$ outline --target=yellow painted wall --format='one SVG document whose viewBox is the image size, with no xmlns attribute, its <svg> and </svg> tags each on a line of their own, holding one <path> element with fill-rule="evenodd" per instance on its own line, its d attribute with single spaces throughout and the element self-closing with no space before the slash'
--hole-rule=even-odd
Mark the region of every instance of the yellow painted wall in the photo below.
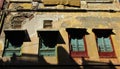
<svg viewBox="0 0 120 69">
<path fill-rule="evenodd" d="M 56 48 L 57 49 L 59 47 L 65 48 L 63 49 L 67 51 L 65 52 L 68 53 L 68 55 L 64 55 L 68 57 L 69 54 L 70 54 L 69 51 L 69 46 L 68 33 L 66 32 L 66 28 L 86 28 L 88 33 L 90 34 L 86 35 L 85 36 L 87 45 L 88 55 L 90 57 L 85 59 L 89 60 L 103 62 L 109 62 L 110 59 L 114 64 L 120 64 L 120 46 L 119 48 L 120 42 L 120 34 L 119 36 L 120 32 L 119 27 L 120 20 L 118 19 L 118 21 L 113 21 L 112 23 L 108 21 L 108 23 L 101 23 L 98 21 L 92 21 L 84 22 L 84 18 L 83 20 L 78 20 L 77 17 L 88 17 L 103 18 L 108 17 L 106 18 L 120 18 L 120 16 L 117 15 L 120 15 L 120 13 L 118 12 L 113 13 L 105 12 L 75 12 L 77 13 L 73 12 L 47 12 L 49 13 L 45 12 L 40 13 L 42 14 L 37 14 L 41 16 L 46 15 L 51 15 L 52 18 L 52 15 L 56 15 L 61 17 L 59 18 L 57 22 L 56 20 L 53 24 L 55 25 L 53 25 L 53 29 L 58 29 L 65 42 L 65 44 L 58 44 Z M 107 29 L 109 28 L 114 30 L 112 31 L 116 34 L 114 35 L 112 35 L 113 44 L 114 44 L 115 51 L 117 58 L 99 58 L 99 56 L 97 50 L 95 38 L 94 32 L 93 34 L 92 30 L 94 28 Z M 36 54 L 37 55 L 38 53 L 39 39 L 37 35 L 37 30 L 36 28 L 36 33 L 34 35 L 29 34 L 31 39 L 31 42 L 24 42 L 22 49 L 22 53 L 32 54 Z M 47 62 L 53 64 L 57 64 L 58 62 L 58 56 L 53 56 L 55 57 L 44 57 L 46 61 Z M 75 61 L 80 64 L 82 63 L 81 58 L 74 58 L 74 62 Z M 61 26 L 64 24 L 65 24 L 65 26 Z M 60 56 L 63 57 L 64 57 L 64 56 Z M 61 58 L 63 59 L 65 58 Z M 59 60 L 61 60 L 60 58 Z"/>
</svg>

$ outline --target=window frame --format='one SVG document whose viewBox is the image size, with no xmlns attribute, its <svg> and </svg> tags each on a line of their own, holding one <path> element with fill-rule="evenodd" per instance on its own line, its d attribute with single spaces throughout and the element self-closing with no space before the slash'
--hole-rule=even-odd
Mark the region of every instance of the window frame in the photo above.
<svg viewBox="0 0 120 69">
<path fill-rule="evenodd" d="M 43 20 L 43 28 L 45 29 L 54 27 L 53 26 L 53 22 L 52 24 L 53 20 Z"/>
<path fill-rule="evenodd" d="M 71 36 L 70 38 L 70 34 L 68 35 L 69 43 L 70 55 L 73 57 L 84 57 L 88 58 L 88 52 L 87 54 L 88 50 L 87 52 L 87 46 L 86 42 L 85 35 L 81 38 L 83 38 L 85 51 L 72 51 L 72 47 L 70 42 Z"/>
</svg>

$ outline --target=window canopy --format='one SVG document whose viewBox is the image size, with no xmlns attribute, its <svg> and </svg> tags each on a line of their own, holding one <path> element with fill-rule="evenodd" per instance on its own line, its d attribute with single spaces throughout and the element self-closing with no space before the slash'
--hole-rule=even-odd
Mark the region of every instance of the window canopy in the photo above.
<svg viewBox="0 0 120 69">
<path fill-rule="evenodd" d="M 69 33 L 68 34 L 74 35 L 74 34 L 78 35 L 82 35 L 89 34 L 86 30 L 85 28 L 68 28 L 65 30 Z"/>
<path fill-rule="evenodd" d="M 64 44 L 65 43 L 59 31 L 57 30 L 38 30 L 37 33 L 38 33 L 38 37 L 42 39 L 48 43 L 62 44 Z"/>
<path fill-rule="evenodd" d="M 27 30 L 4 30 L 5 35 L 6 39 L 8 39 L 11 43 L 13 45 L 18 45 L 24 42 L 26 42 L 31 41 L 29 36 Z"/>
<path fill-rule="evenodd" d="M 106 36 L 107 34 L 108 36 L 115 33 L 112 31 L 113 29 L 94 29 L 92 30 L 97 36 L 104 35 Z"/>
</svg>

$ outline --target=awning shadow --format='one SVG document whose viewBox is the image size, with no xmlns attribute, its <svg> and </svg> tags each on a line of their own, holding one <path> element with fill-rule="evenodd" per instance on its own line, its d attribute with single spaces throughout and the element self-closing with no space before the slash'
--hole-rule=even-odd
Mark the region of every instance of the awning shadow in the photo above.
<svg viewBox="0 0 120 69">
<path fill-rule="evenodd" d="M 83 69 L 116 69 L 112 62 L 111 61 L 107 62 L 109 63 L 105 62 L 93 61 L 89 60 L 85 60 L 83 56 L 82 58 L 82 61 Z"/>
<path fill-rule="evenodd" d="M 57 49 L 58 55 L 57 54 L 58 64 L 51 64 L 46 61 L 43 56 L 34 55 L 32 54 L 23 54 L 23 55 L 19 57 L 14 54 L 11 58 L 11 61 L 3 62 L 1 62 L 1 65 L 5 65 L 3 66 L 10 65 L 11 66 L 11 64 L 12 66 L 13 64 L 13 67 L 9 67 L 10 68 L 12 68 L 17 69 L 15 68 L 19 69 L 20 68 L 15 67 L 14 66 L 16 66 L 16 65 L 20 67 L 21 65 L 24 66 L 25 66 L 25 68 L 35 69 L 33 68 L 37 66 L 37 68 L 36 69 L 42 68 L 43 69 L 82 69 L 80 67 L 73 59 L 66 51 L 63 47 L 59 46 Z M 36 60 L 31 60 L 34 59 Z"/>
</svg>

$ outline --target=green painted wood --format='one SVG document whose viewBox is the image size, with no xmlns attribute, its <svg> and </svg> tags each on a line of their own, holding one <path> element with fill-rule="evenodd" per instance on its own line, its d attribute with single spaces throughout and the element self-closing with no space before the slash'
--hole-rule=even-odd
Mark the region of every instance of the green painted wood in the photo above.
<svg viewBox="0 0 120 69">
<path fill-rule="evenodd" d="M 84 40 L 83 39 L 79 39 L 75 38 L 76 39 L 71 38 L 72 51 L 85 51 L 84 42 Z"/>
<path fill-rule="evenodd" d="M 42 42 L 42 44 L 40 45 L 42 45 L 40 49 L 39 55 L 48 56 L 55 56 L 55 47 L 53 48 L 49 48 L 48 46 L 44 46 L 46 45 Z"/>
<path fill-rule="evenodd" d="M 7 45 L 4 51 L 4 56 L 7 56 L 12 57 L 15 52 L 16 56 L 20 56 L 21 55 L 20 51 L 21 49 L 22 48 L 18 47 L 13 46 L 10 42 L 6 42 L 8 43 L 8 47 Z"/>
<path fill-rule="evenodd" d="M 109 37 L 98 37 L 97 40 L 98 45 L 100 52 L 112 52 L 113 51 L 110 39 Z"/>
<path fill-rule="evenodd" d="M 103 37 L 98 37 L 97 39 L 98 43 L 97 41 L 98 44 L 99 50 L 101 52 L 105 52 L 104 41 L 103 42 Z"/>
<path fill-rule="evenodd" d="M 77 44 L 77 39 L 71 39 L 72 51 L 78 51 Z"/>
<path fill-rule="evenodd" d="M 113 51 L 110 39 L 109 37 L 105 38 L 104 39 L 105 44 L 106 48 L 106 51 L 111 52 Z"/>
<path fill-rule="evenodd" d="M 84 44 L 84 40 L 82 39 L 78 39 L 78 50 L 81 51 L 85 51 Z"/>
</svg>

